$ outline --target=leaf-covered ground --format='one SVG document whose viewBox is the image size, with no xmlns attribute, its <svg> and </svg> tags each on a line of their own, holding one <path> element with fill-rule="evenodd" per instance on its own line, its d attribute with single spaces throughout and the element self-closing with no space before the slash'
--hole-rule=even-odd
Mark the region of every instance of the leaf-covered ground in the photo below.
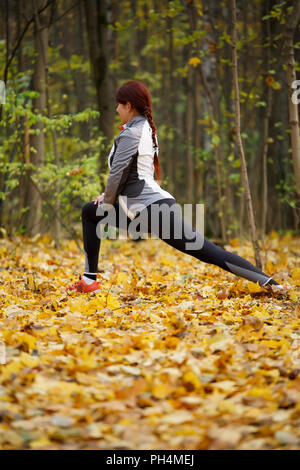
<svg viewBox="0 0 300 470">
<path fill-rule="evenodd" d="M 266 240 L 264 255 L 268 261 L 266 271 L 290 287 L 287 294 L 267 293 L 253 284 L 173 249 L 160 240 L 129 241 L 125 240 L 103 240 L 100 257 L 102 293 L 65 295 L 64 288 L 82 272 L 83 257 L 73 242 L 66 242 L 61 250 L 56 251 L 47 237 L 30 241 L 21 238 L 0 240 L 1 269 L 0 274 L 0 338 L 6 353 L 6 363 L 0 366 L 0 449 L 300 449 L 300 307 L 298 298 L 300 289 L 300 239 L 287 236 L 280 239 L 274 234 Z M 227 248 L 253 261 L 250 243 L 234 241 Z"/>
</svg>

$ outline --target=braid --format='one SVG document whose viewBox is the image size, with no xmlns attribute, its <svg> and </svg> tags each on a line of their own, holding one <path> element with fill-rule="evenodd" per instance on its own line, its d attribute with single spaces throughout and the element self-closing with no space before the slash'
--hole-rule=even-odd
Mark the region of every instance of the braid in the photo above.
<svg viewBox="0 0 300 470">
<path fill-rule="evenodd" d="M 145 109 L 144 114 L 148 120 L 150 126 L 152 130 L 152 137 L 153 143 L 155 148 L 157 148 L 157 142 L 155 137 L 156 133 L 156 127 L 155 127 L 150 107 L 146 105 Z M 159 184 L 161 183 L 161 179 L 160 164 L 158 158 L 157 152 L 155 151 L 154 157 L 154 161 L 155 173 Z"/>
</svg>

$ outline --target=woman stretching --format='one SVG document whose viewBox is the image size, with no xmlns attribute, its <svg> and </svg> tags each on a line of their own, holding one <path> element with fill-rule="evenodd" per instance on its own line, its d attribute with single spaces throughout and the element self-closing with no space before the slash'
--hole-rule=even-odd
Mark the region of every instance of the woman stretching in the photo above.
<svg viewBox="0 0 300 470">
<path fill-rule="evenodd" d="M 138 218 L 145 223 L 143 232 L 155 235 L 173 247 L 201 261 L 213 264 L 229 272 L 247 279 L 262 286 L 273 285 L 281 286 L 274 280 L 243 258 L 219 247 L 207 240 L 181 217 L 181 212 L 173 196 L 162 188 L 154 179 L 154 168 L 158 180 L 160 180 L 160 168 L 158 158 L 158 144 L 155 127 L 152 116 L 152 102 L 150 92 L 143 83 L 135 80 L 126 83 L 117 90 L 116 99 L 118 105 L 116 110 L 120 116 L 122 124 L 121 131 L 115 139 L 108 157 L 109 174 L 104 192 L 93 201 L 85 204 L 82 210 L 82 221 L 85 256 L 85 267 L 84 272 L 79 281 L 68 288 L 80 292 L 97 292 L 101 289 L 97 277 L 99 252 L 101 240 L 98 224 L 107 225 L 107 215 L 112 214 L 108 225 L 125 228 L 130 228 L 132 221 Z M 170 210 L 160 211 L 163 207 Z"/>
</svg>

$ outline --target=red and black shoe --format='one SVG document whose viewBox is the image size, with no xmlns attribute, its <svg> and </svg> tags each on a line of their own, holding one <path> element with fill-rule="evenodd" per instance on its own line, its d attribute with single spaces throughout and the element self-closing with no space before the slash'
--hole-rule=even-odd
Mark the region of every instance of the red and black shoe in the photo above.
<svg viewBox="0 0 300 470">
<path fill-rule="evenodd" d="M 78 281 L 73 284 L 67 288 L 66 287 L 66 292 L 75 291 L 83 293 L 90 293 L 94 292 L 97 293 L 101 291 L 99 282 L 97 281 L 92 282 L 94 283 L 88 284 L 82 279 L 82 276 L 80 276 Z"/>
</svg>

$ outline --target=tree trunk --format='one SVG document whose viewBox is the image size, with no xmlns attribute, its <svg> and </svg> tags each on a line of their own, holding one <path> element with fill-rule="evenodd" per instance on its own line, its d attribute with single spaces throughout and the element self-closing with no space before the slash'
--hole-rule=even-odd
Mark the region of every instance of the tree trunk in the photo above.
<svg viewBox="0 0 300 470">
<path fill-rule="evenodd" d="M 221 170 L 220 168 L 222 163 L 220 159 L 220 145 L 218 145 L 213 148 L 213 150 L 215 157 L 215 165 L 217 184 L 217 188 L 218 200 L 220 205 L 220 209 L 218 212 L 220 222 L 222 241 L 224 244 L 226 241 L 225 214 L 224 199 L 222 195 L 221 180 Z M 213 99 L 212 94 L 200 63 L 199 68 L 199 72 L 205 96 L 207 102 L 207 106 L 211 119 L 215 119 L 216 112 Z"/>
<path fill-rule="evenodd" d="M 187 90 L 186 113 L 186 148 L 187 170 L 187 182 L 186 203 L 193 204 L 194 200 L 194 164 L 192 151 L 193 135 L 193 98 L 192 94 L 193 72 L 191 66 L 189 66 L 187 81 Z"/>
<path fill-rule="evenodd" d="M 201 87 L 201 82 L 199 73 L 196 73 L 195 80 L 195 148 L 196 150 L 201 148 L 201 127 L 198 121 L 200 120 L 201 116 L 202 98 Z M 203 198 L 203 170 L 195 165 L 195 193 L 196 203 L 200 203 L 201 198 Z"/>
<path fill-rule="evenodd" d="M 59 249 L 61 228 L 60 219 L 60 198 L 59 200 L 60 184 L 59 179 L 57 179 L 54 186 L 54 219 L 52 227 L 52 232 L 55 243 L 55 247 Z M 57 171 L 60 166 L 60 160 L 58 150 L 57 141 L 57 137 L 56 128 L 51 131 L 53 145 L 53 149 L 55 160 L 54 160 Z M 48 62 L 47 60 L 45 69 L 46 71 L 46 100 L 48 116 L 51 120 L 52 116 L 52 113 L 50 101 L 49 78 L 48 69 Z M 56 5 L 53 5 L 53 9 L 54 9 Z"/>
<path fill-rule="evenodd" d="M 229 170 L 227 169 L 226 158 L 230 153 L 231 149 L 231 130 L 233 126 L 231 125 L 233 110 L 233 101 L 231 97 L 232 83 L 232 77 L 230 65 L 225 65 L 221 63 L 222 58 L 230 60 L 231 52 L 230 46 L 226 41 L 221 50 L 216 46 L 214 50 L 214 56 L 216 61 L 215 72 L 216 79 L 215 90 L 220 90 L 221 96 L 225 98 L 221 111 L 221 98 L 219 93 L 215 93 L 214 99 L 215 119 L 220 127 L 220 136 L 221 142 L 218 148 L 219 152 L 220 169 L 222 200 L 222 209 L 224 220 L 226 243 L 228 235 L 232 232 L 234 209 L 234 196 L 231 184 L 228 184 L 229 180 Z M 216 2 L 214 5 L 215 16 L 225 23 L 228 34 L 230 34 L 230 10 L 229 6 L 223 6 Z M 211 31 L 214 43 L 218 44 L 223 33 L 218 27 L 217 22 L 214 18 L 210 19 Z M 223 67 L 228 67 L 228 70 L 223 74 Z M 225 118 L 224 124 L 221 122 Z"/>
<path fill-rule="evenodd" d="M 109 38 L 113 38 L 112 34 L 108 37 L 109 28 L 108 27 L 108 12 L 109 0 L 84 0 L 86 19 L 87 32 L 89 45 L 89 51 L 92 73 L 96 89 L 96 93 L 100 118 L 99 124 L 100 132 L 102 132 L 108 143 L 113 139 L 114 131 L 113 125 L 114 121 L 116 104 L 114 98 L 113 79 L 113 75 L 109 68 L 109 64 L 113 49 L 113 44 L 110 43 Z M 106 159 L 101 159 L 99 166 L 100 173 L 107 171 L 107 164 Z"/>
<path fill-rule="evenodd" d="M 10 40 L 9 15 L 10 11 L 9 10 L 9 5 L 8 0 L 5 0 L 4 5 L 5 32 L 5 40 L 6 52 L 5 56 L 6 56 L 5 62 L 6 66 L 5 65 L 4 83 L 6 86 L 7 78 L 7 65 L 9 60 L 10 46 Z M 0 192 L 5 192 L 5 173 L 0 172 Z M 4 206 L 4 202 L 0 197 L 0 226 L 4 225 L 3 224 Z M 0 138 L 4 141 L 7 137 L 4 132 L 4 128 L 0 127 Z M 1 100 L 0 101 L 0 120 L 2 120 L 2 112 L 3 108 Z M 6 132 L 7 134 L 7 129 Z"/>
<path fill-rule="evenodd" d="M 193 127 L 194 115 L 193 110 L 194 106 L 193 87 L 194 72 L 192 66 L 188 64 L 187 87 L 186 94 L 187 92 L 186 111 L 186 147 L 187 169 L 187 184 L 186 201 L 189 205 L 194 203 L 194 169 L 193 146 L 194 142 L 193 133 Z M 190 0 L 187 4 L 187 10 L 189 22 L 189 31 L 191 35 L 196 30 L 195 19 L 195 10 L 194 1 Z M 192 56 L 193 52 L 191 45 L 187 45 L 187 64 Z"/>
<path fill-rule="evenodd" d="M 251 194 L 249 185 L 244 150 L 240 130 L 240 107 L 239 94 L 238 75 L 237 60 L 236 37 L 236 1 L 232 0 L 231 4 L 232 6 L 232 52 L 233 72 L 233 76 L 235 96 L 235 106 L 236 114 L 235 118 L 236 124 L 236 138 L 241 164 L 241 171 L 243 184 L 245 192 L 245 196 L 251 232 L 252 244 L 253 244 L 256 266 L 260 269 L 262 269 L 262 263 L 259 243 L 258 241 L 255 221 L 252 204 Z"/>
<path fill-rule="evenodd" d="M 273 95 L 273 90 L 271 85 L 267 84 L 266 99 L 267 104 L 263 119 L 263 129 L 262 152 L 262 210 L 261 214 L 262 218 L 261 234 L 263 242 L 266 233 L 267 227 L 268 201 L 268 169 L 267 160 L 268 150 L 269 128 L 272 107 Z M 266 69 L 265 72 L 265 79 L 269 75 L 268 71 L 270 67 L 271 52 L 270 48 L 271 38 L 271 34 L 270 19 L 268 18 L 266 22 L 262 21 L 262 45 L 266 46 L 265 62 Z M 269 12 L 269 0 L 266 4 L 264 3 L 262 7 L 262 17 Z M 264 42 L 267 41 L 267 47 Z"/>
<path fill-rule="evenodd" d="M 48 13 L 47 9 L 40 13 L 37 11 L 44 6 L 46 0 L 39 0 L 32 3 L 32 9 L 35 18 L 34 23 L 34 47 L 37 54 L 33 76 L 33 89 L 39 92 L 39 96 L 34 101 L 34 107 L 37 113 L 45 114 L 46 102 L 46 67 L 48 60 Z M 44 162 L 44 139 L 43 125 L 40 121 L 32 127 L 40 132 L 38 135 L 30 135 L 30 146 L 36 150 L 30 152 L 30 162 L 36 167 L 29 172 L 29 180 L 26 205 L 29 207 L 25 222 L 27 234 L 33 236 L 41 232 L 42 214 L 42 199 L 40 194 L 31 180 L 37 169 L 41 168 Z"/>
<path fill-rule="evenodd" d="M 118 59 L 119 51 L 118 31 L 113 31 L 112 36 L 113 34 L 112 42 L 113 40 L 113 58 L 115 62 Z M 115 26 L 115 24 L 118 20 L 119 16 L 119 8 L 120 8 L 118 0 L 112 0 L 112 22 Z M 114 89 L 116 89 L 118 81 L 118 70 L 115 69 L 114 74 Z"/>
<path fill-rule="evenodd" d="M 296 184 L 296 188 L 299 205 L 300 203 L 300 144 L 299 121 L 298 107 L 297 103 L 292 101 L 292 95 L 294 91 L 292 87 L 293 82 L 296 80 L 295 63 L 293 43 L 293 39 L 295 31 L 300 19 L 300 4 L 299 0 L 293 0 L 293 8 L 287 20 L 285 33 L 284 36 L 284 50 L 286 58 L 286 74 L 288 90 L 289 123 L 291 131 L 291 140 L 293 164 Z"/>
<path fill-rule="evenodd" d="M 20 215 L 17 230 L 19 230 L 23 228 L 25 214 L 21 211 L 25 206 L 25 202 L 27 183 L 27 176 L 24 167 L 30 163 L 30 150 L 29 133 L 28 116 L 20 117 L 20 118 L 21 127 L 24 131 L 24 135 L 21 136 L 22 146 L 22 150 L 20 156 L 21 161 L 24 166 L 21 170 L 20 180 L 19 187 L 19 211 Z M 21 31 L 23 26 L 22 17 L 23 13 L 24 5 L 23 1 L 16 0 L 16 5 L 17 31 L 17 36 L 20 37 Z M 18 52 L 17 57 L 18 57 L 17 61 L 18 73 L 24 73 L 25 69 L 23 50 L 21 42 Z"/>
<path fill-rule="evenodd" d="M 166 24 L 168 40 L 168 68 L 168 90 L 169 94 L 168 107 L 168 125 L 171 130 L 173 137 L 173 139 L 169 141 L 169 150 L 166 154 L 167 164 L 168 190 L 173 193 L 175 186 L 175 178 L 174 173 L 175 167 L 176 151 L 174 143 L 175 143 L 175 137 L 173 129 L 176 127 L 175 121 L 176 121 L 175 115 L 177 111 L 175 106 L 176 100 L 175 86 L 176 86 L 174 73 L 175 67 L 174 46 L 173 23 L 173 18 L 168 16 L 166 18 Z"/>
<path fill-rule="evenodd" d="M 269 128 L 269 124 L 271 113 L 272 105 L 272 101 L 273 91 L 271 86 L 268 86 L 267 93 L 267 107 L 266 112 L 264 117 L 263 132 L 263 141 L 262 164 L 262 225 L 261 230 L 263 241 L 266 233 L 267 225 L 268 198 L 268 181 L 267 160 L 268 148 Z"/>
</svg>

